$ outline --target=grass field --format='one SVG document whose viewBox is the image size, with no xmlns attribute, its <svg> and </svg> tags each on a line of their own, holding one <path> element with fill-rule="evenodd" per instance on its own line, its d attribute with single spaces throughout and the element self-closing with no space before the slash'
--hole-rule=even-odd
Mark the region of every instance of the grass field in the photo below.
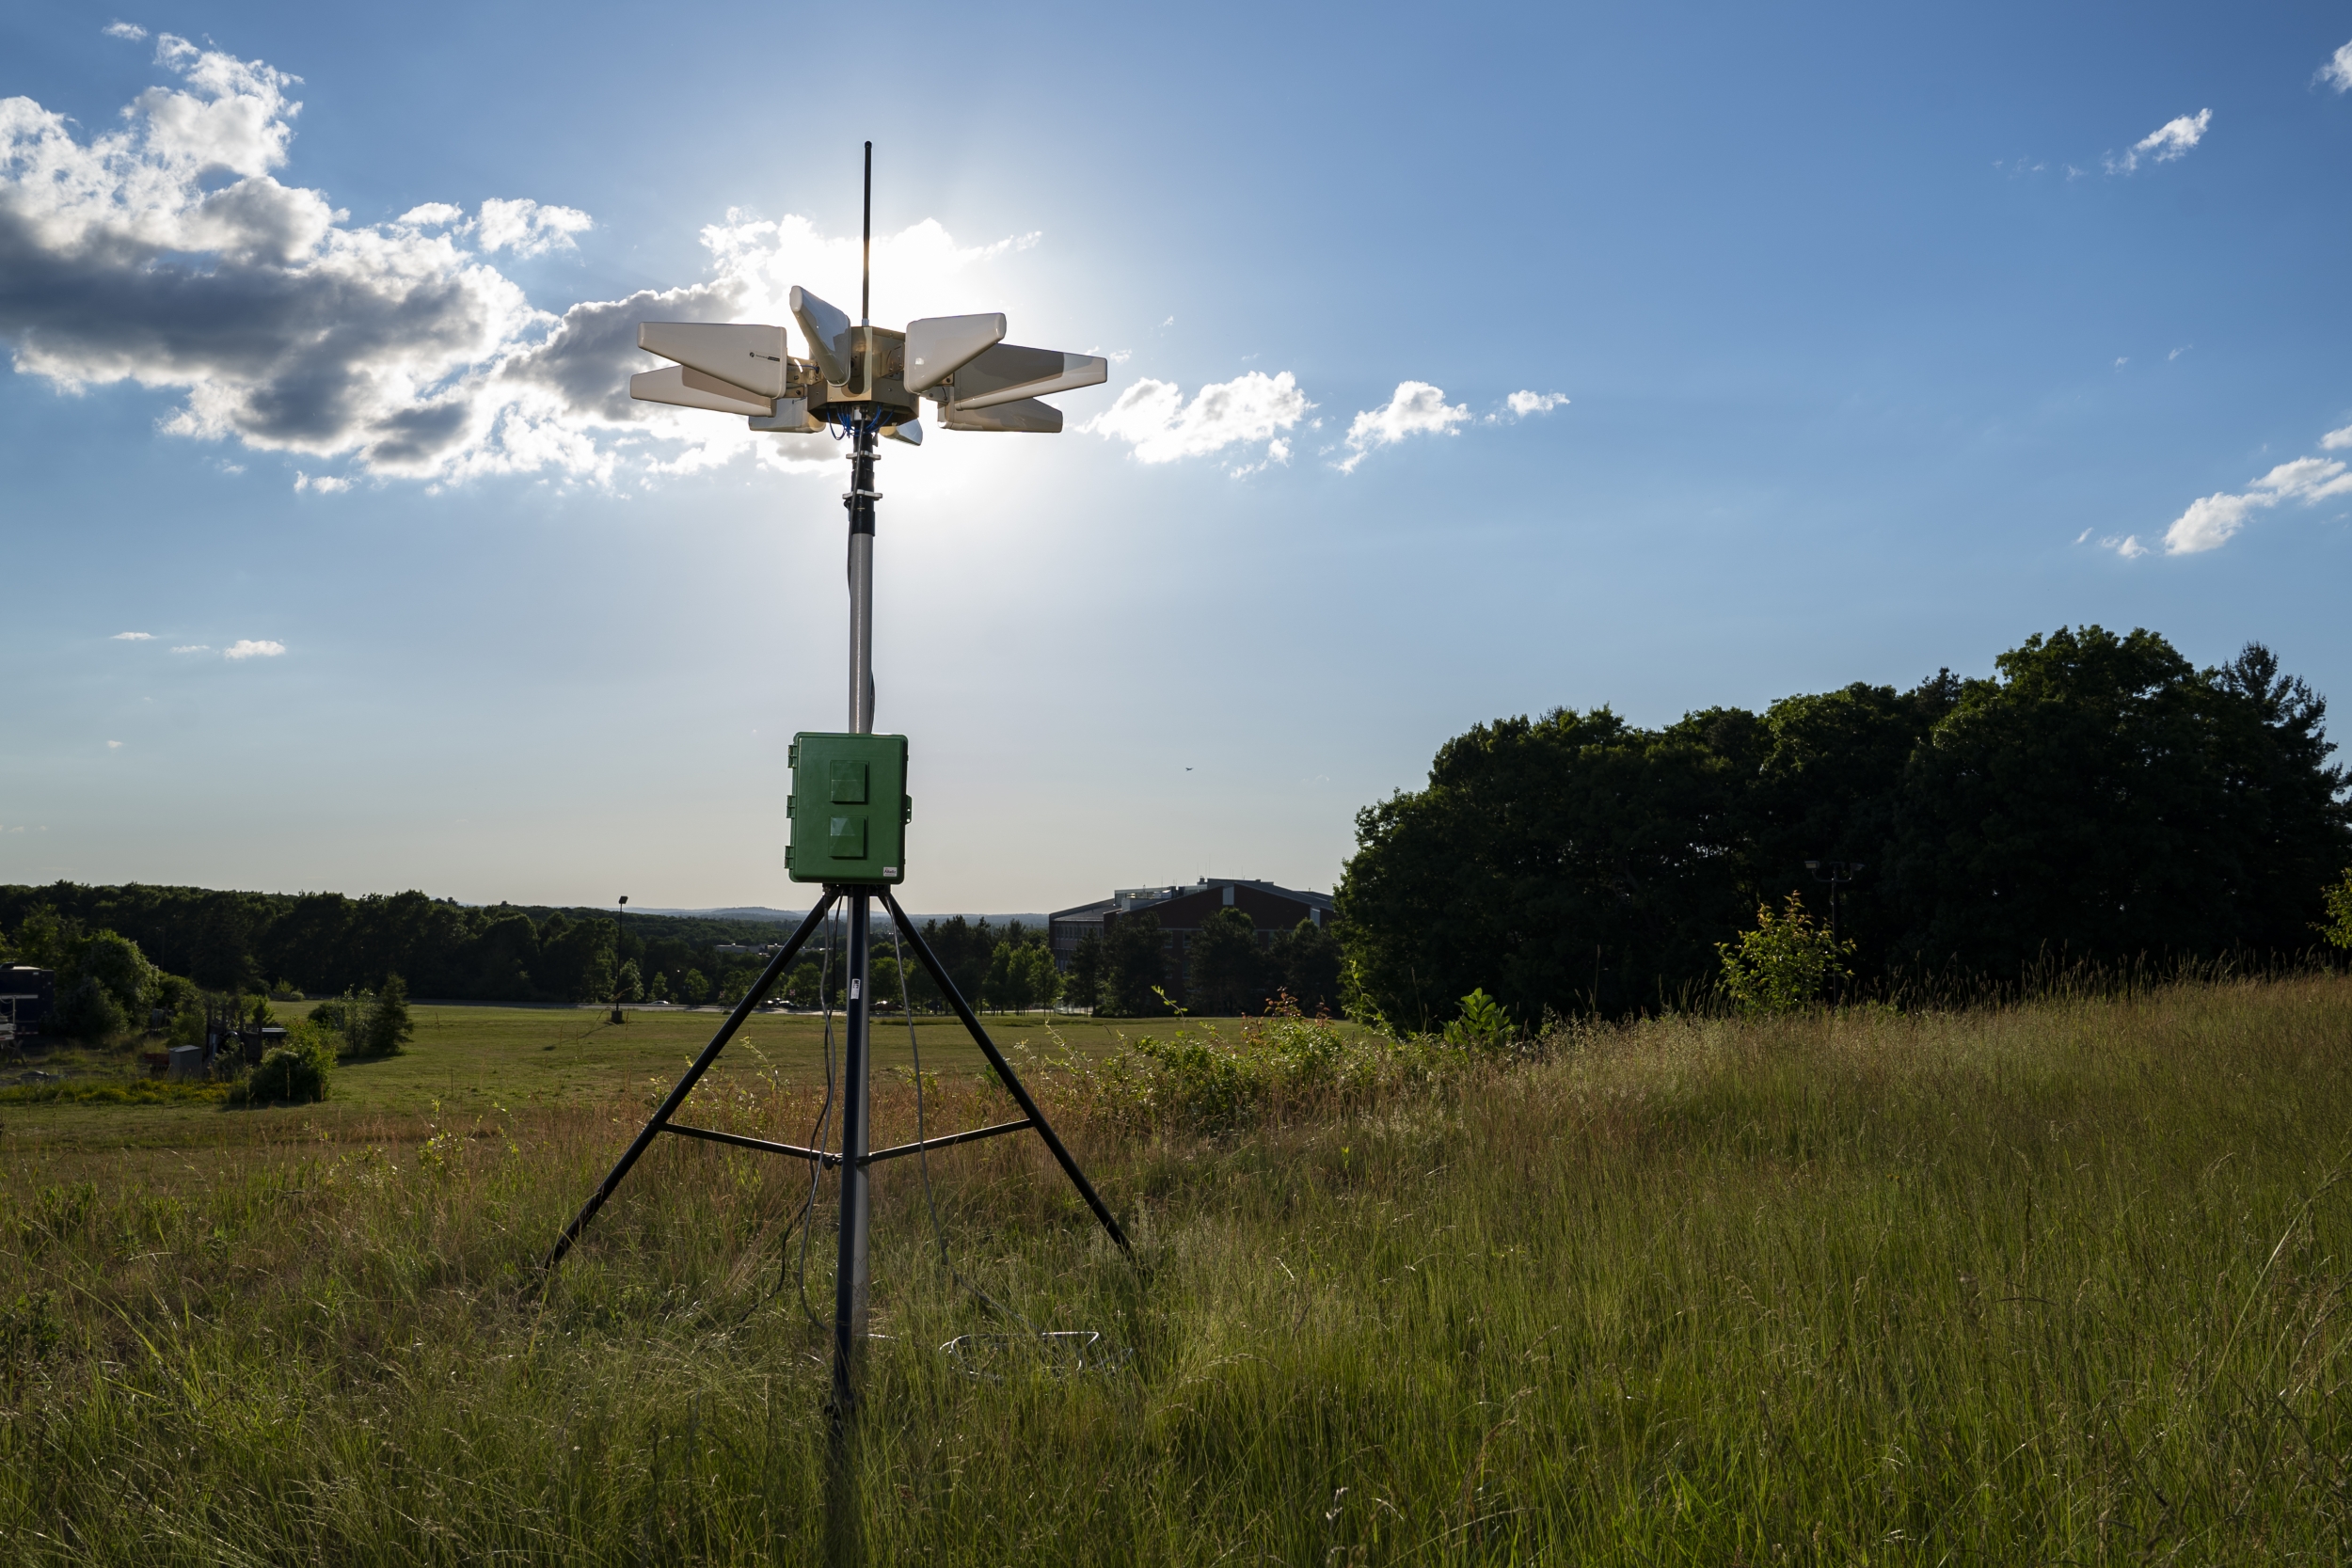
<svg viewBox="0 0 2352 1568">
<path fill-rule="evenodd" d="M 1033 1141 L 1009 1138 L 942 1154 L 930 1170 L 955 1270 L 1040 1327 L 1100 1331 L 1108 1364 L 1073 1373 L 975 1299 L 942 1265 L 914 1168 L 883 1166 L 877 1183 L 873 1343 L 860 1459 L 872 1561 L 980 1563 L 1448 1562 L 1865 1563 L 2341 1562 L 2352 1558 L 2352 1408 L 2344 1386 L 2346 1259 L 2352 1256 L 2352 980 L 2324 975 L 1938 1015 L 1677 1021 L 1565 1032 L 1533 1052 L 1480 1058 L 1349 1046 L 1373 1066 L 1258 1101 L 1176 1096 L 1170 1057 L 1121 1055 L 1109 1029 L 1078 1042 L 1094 1066 L 1039 1071 L 1058 1121 L 1138 1239 L 1138 1267 L 1104 1243 Z M 245 1112 L 171 1105 L 0 1106 L 0 1541 L 19 1562 L 346 1563 L 808 1562 L 820 1537 L 824 1369 L 782 1235 L 807 1189 L 797 1168 L 706 1145 L 658 1148 L 551 1282 L 532 1265 L 712 1017 L 588 1031 L 596 1015 L 447 1009 L 405 1058 L 345 1070 L 326 1106 Z M 780 1022 L 697 1099 L 696 1118 L 800 1141 L 817 1104 L 810 1039 Z M 937 1029 L 934 1129 L 1002 1114 Z M 911 1085 L 885 1073 L 878 1136 L 912 1131 Z M 822 1310 L 831 1256 L 820 1210 L 806 1293 Z M 998 1336 L 961 1359 L 939 1349 L 959 1335 Z M 1001 1029 L 1053 1055 L 1038 1021 Z"/>
<path fill-rule="evenodd" d="M 333 1098 L 298 1115 L 331 1139 L 418 1136 L 438 1103 L 443 1118 L 506 1110 L 526 1112 L 583 1100 L 601 1101 L 659 1081 L 666 1087 L 707 1043 L 725 1017 L 723 1009 L 626 1010 L 627 1023 L 614 1026 L 601 1008 L 421 1006 L 412 1009 L 417 1037 L 403 1055 L 346 1064 L 336 1074 Z M 197 1144 L 244 1145 L 255 1132 L 234 1118 L 248 1116 L 283 1122 L 285 1109 L 237 1113 L 225 1121 L 216 1106 L 199 1104 L 124 1118 L 106 1106 L 46 1106 L 37 1118 L 0 1102 L 0 1121 L 22 1142 L 181 1147 Z M 737 1075 L 767 1068 L 796 1080 L 821 1080 L 824 1021 L 820 1014 L 756 1014 L 730 1046 L 724 1064 Z M 907 1066 L 919 1048 L 928 1071 L 970 1075 L 983 1060 L 953 1016 L 917 1015 L 918 1040 L 911 1044 L 903 1017 L 877 1027 L 874 1056 L 881 1071 Z M 1078 1051 L 1099 1051 L 1119 1037 L 1167 1025 L 1033 1013 L 991 1015 L 984 1021 L 1000 1045 L 1046 1044 L 1049 1030 Z M 105 1082 L 138 1072 L 135 1050 L 97 1053 L 73 1048 L 35 1065 L 61 1068 L 72 1080 Z M 283 1021 L 306 1017 L 312 1004 L 278 1004 L 273 1008 Z"/>
</svg>

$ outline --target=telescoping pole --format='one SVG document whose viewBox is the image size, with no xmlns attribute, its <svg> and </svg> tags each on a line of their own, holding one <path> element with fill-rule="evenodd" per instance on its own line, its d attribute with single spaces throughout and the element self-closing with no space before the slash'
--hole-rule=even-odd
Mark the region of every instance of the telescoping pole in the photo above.
<svg viewBox="0 0 2352 1568">
<path fill-rule="evenodd" d="M 841 890 L 849 911 L 847 1033 L 842 1100 L 839 1223 L 830 1408 L 828 1509 L 829 1560 L 842 1568 L 864 1561 L 855 1473 L 857 1402 L 866 1331 L 870 1171 L 865 1160 L 870 1147 L 870 889 L 856 885 Z M 854 430 L 851 491 L 845 499 L 850 513 L 850 727 L 853 733 L 872 734 L 871 612 L 874 493 L 871 484 L 874 430 L 868 421 Z"/>
<path fill-rule="evenodd" d="M 839 1226 L 831 1378 L 828 1528 L 831 1562 L 848 1568 L 864 1560 L 856 1471 L 857 1402 L 866 1335 L 871 1172 L 866 1158 L 870 1150 L 869 1089 L 870 992 L 867 982 L 871 894 L 860 888 L 849 893 L 847 1034 L 842 1101 Z"/>
<path fill-rule="evenodd" d="M 848 995 L 840 1170 L 840 1200 L 831 1388 L 827 1525 L 829 1559 L 842 1568 L 864 1561 L 856 1472 L 857 1399 L 866 1332 L 871 1171 L 865 1161 L 870 1148 L 870 889 L 852 887 L 843 890 L 848 907 Z M 873 734 L 875 697 L 872 671 L 872 605 L 875 504 L 881 499 L 874 483 L 876 422 L 869 413 L 851 427 L 851 485 L 844 499 L 849 517 L 848 573 L 850 598 L 850 730 L 855 734 Z M 867 148 L 866 227 L 870 256 L 870 142 Z M 862 284 L 862 315 L 866 306 L 867 285 Z"/>
</svg>

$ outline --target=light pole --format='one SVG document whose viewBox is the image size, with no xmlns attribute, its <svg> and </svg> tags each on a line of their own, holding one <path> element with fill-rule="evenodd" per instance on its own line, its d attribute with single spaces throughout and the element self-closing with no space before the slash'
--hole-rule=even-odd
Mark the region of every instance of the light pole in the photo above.
<svg viewBox="0 0 2352 1568">
<path fill-rule="evenodd" d="M 628 895 L 618 895 L 619 911 L 616 917 L 616 942 L 614 976 L 610 1017 L 610 1022 L 617 1025 L 626 1022 L 622 1007 L 621 972 L 625 962 L 624 946 L 626 905 L 628 901 Z"/>
<path fill-rule="evenodd" d="M 1867 863 L 1807 860 L 1804 863 L 1817 881 L 1824 883 L 1830 887 L 1830 929 L 1833 950 L 1836 949 L 1838 926 L 1838 895 L 1840 888 L 1852 883 Z"/>
<path fill-rule="evenodd" d="M 1803 863 L 1817 881 L 1824 883 L 1831 888 L 1830 932 L 1834 944 L 1837 938 L 1838 892 L 1841 887 L 1851 884 L 1867 863 L 1859 862 L 1826 861 L 1815 859 Z"/>
</svg>

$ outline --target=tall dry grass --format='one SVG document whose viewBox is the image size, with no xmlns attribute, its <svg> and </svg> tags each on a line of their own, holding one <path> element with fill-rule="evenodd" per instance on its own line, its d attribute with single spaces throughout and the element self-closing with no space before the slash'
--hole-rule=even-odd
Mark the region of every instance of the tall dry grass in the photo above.
<svg viewBox="0 0 2352 1568">
<path fill-rule="evenodd" d="M 942 1268 L 912 1164 L 881 1170 L 863 1497 L 876 1562 L 2245 1562 L 2344 1560 L 2352 1414 L 2344 1387 L 2345 1259 L 2352 1256 L 2352 981 L 2308 977 L 2161 987 L 1959 1013 L 1667 1021 L 1562 1033 L 1529 1058 L 1360 1061 L 1211 1116 L 1171 1096 L 1179 1052 L 1041 1072 L 1070 1138 L 1136 1234 L 1139 1268 L 1107 1246 L 1031 1140 L 1002 1139 L 937 1159 L 932 1180 L 956 1270 L 1039 1328 L 1100 1330 L 1116 1354 L 1084 1372 L 1025 1342 Z M 245 1563 L 809 1561 L 819 1537 L 825 1368 L 777 1233 L 807 1191 L 797 1166 L 669 1139 L 551 1283 L 534 1266 L 553 1232 L 644 1114 L 629 1101 L 322 1143 L 294 1112 L 225 1118 L 240 1137 L 187 1154 L 0 1153 L 0 1539 L 19 1561 Z M 698 1119 L 800 1140 L 816 1091 L 738 1069 L 702 1098 Z M 929 1109 L 955 1127 L 999 1114 L 985 1085 L 934 1085 Z M 912 1094 L 902 1081 L 882 1091 L 882 1136 L 912 1132 Z M 820 1210 L 807 1295 L 823 1311 L 831 1250 Z M 961 1334 L 1006 1335 L 961 1360 L 938 1348 Z"/>
</svg>

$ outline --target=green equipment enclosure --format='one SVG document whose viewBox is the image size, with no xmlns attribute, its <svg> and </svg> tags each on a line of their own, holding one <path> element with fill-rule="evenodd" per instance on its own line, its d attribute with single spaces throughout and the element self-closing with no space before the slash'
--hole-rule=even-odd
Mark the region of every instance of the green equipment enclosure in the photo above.
<svg viewBox="0 0 2352 1568">
<path fill-rule="evenodd" d="M 787 804 L 790 831 L 787 857 L 787 875 L 794 882 L 894 884 L 903 881 L 905 825 L 911 820 L 911 799 L 905 792 L 909 744 L 905 736 L 801 732 L 796 736 L 788 754 L 794 784 Z"/>
</svg>

